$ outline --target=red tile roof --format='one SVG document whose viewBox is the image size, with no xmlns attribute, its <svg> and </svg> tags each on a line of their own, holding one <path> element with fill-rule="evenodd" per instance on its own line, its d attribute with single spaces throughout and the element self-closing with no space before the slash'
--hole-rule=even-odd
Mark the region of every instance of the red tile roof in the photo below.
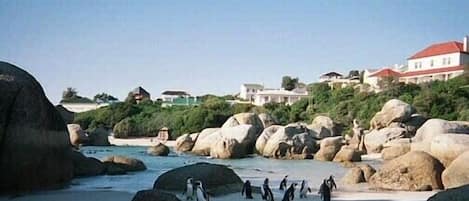
<svg viewBox="0 0 469 201">
<path fill-rule="evenodd" d="M 401 73 L 389 68 L 385 68 L 381 69 L 371 74 L 369 77 L 398 77 L 402 74 Z"/>
<path fill-rule="evenodd" d="M 402 73 L 400 77 L 407 77 L 423 75 L 428 75 L 432 74 L 450 72 L 464 70 L 464 66 L 460 65 L 462 66 L 447 67 L 443 68 L 438 68 L 425 70 L 415 71 L 410 71 Z"/>
<path fill-rule="evenodd" d="M 440 43 L 438 44 L 434 44 L 426 48 L 412 56 L 408 59 L 415 59 L 432 56 L 445 54 L 462 52 L 463 53 L 469 53 L 463 51 L 463 43 L 455 41 L 451 41 L 451 42 Z"/>
</svg>

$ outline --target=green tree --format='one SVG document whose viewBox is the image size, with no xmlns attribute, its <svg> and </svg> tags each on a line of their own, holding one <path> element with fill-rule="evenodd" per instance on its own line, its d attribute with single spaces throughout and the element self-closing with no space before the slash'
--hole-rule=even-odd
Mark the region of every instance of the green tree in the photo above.
<svg viewBox="0 0 469 201">
<path fill-rule="evenodd" d="M 78 93 L 76 89 L 71 87 L 67 87 L 65 91 L 63 91 L 62 98 L 64 100 L 68 100 L 73 98 L 77 96 Z"/>
<path fill-rule="evenodd" d="M 298 84 L 299 80 L 298 78 L 293 78 L 289 76 L 283 76 L 282 79 L 282 85 L 281 83 L 282 88 L 286 89 L 284 90 L 288 90 L 290 91 L 296 88 Z"/>
<path fill-rule="evenodd" d="M 97 94 L 94 96 L 93 101 L 94 101 L 98 103 L 106 103 L 113 102 L 118 100 L 117 98 L 113 96 L 103 92 L 104 93 Z"/>
</svg>

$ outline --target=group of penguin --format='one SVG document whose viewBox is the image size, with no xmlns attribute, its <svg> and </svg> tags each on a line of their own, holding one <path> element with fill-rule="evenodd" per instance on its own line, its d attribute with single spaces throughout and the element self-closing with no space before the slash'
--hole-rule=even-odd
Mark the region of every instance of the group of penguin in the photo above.
<svg viewBox="0 0 469 201">
<path fill-rule="evenodd" d="M 209 197 L 201 181 L 194 181 L 191 177 L 187 178 L 186 187 L 184 193 L 186 197 L 186 200 L 203 201 L 209 201 Z M 323 201 L 330 201 L 330 197 L 332 189 L 337 187 L 332 175 L 328 178 L 330 179 L 325 179 L 321 185 L 318 193 L 320 194 Z M 287 181 L 288 175 L 281 180 L 280 184 L 279 189 L 285 192 L 282 201 L 292 201 L 295 196 L 295 189 L 298 184 L 293 182 L 288 189 L 287 186 Z M 274 201 L 274 197 L 271 189 L 269 186 L 269 180 L 270 179 L 266 178 L 261 188 L 261 196 L 263 200 L 270 201 Z M 241 193 L 247 199 L 253 199 L 252 192 L 252 187 L 250 181 L 247 179 L 243 186 Z M 300 198 L 307 198 L 307 193 L 312 191 L 308 184 L 307 180 L 302 180 L 300 190 L 299 192 Z M 194 195 L 196 196 L 194 200 Z"/>
</svg>

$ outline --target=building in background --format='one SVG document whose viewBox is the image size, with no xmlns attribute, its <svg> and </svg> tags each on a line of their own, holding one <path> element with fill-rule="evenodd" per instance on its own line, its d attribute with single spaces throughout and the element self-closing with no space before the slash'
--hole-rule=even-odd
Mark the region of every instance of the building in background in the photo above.
<svg viewBox="0 0 469 201">
<path fill-rule="evenodd" d="M 253 104 L 259 106 L 261 106 L 268 103 L 284 103 L 288 105 L 292 105 L 294 103 L 298 101 L 302 98 L 308 97 L 308 93 L 305 88 L 297 88 L 291 91 L 290 91 L 283 89 L 267 89 L 260 91 L 254 95 L 254 100 Z"/>
<path fill-rule="evenodd" d="M 188 92 L 179 90 L 168 90 L 162 92 L 161 97 L 156 101 L 161 101 L 163 107 L 178 106 L 187 106 L 200 105 L 202 101 L 201 100 L 201 99 L 197 97 L 191 96 Z"/>
<path fill-rule="evenodd" d="M 239 98 L 240 98 L 244 100 L 252 102 L 254 99 L 255 94 L 256 94 L 261 91 L 264 90 L 264 86 L 260 84 L 242 84 L 240 88 Z"/>
<path fill-rule="evenodd" d="M 469 65 L 469 39 L 467 35 L 462 42 L 456 41 L 445 42 L 431 45 L 408 58 L 408 62 L 407 70 L 400 75 L 400 81 L 407 83 L 419 83 L 437 80 L 446 81 L 459 75 L 463 74 L 465 65 Z"/>
<path fill-rule="evenodd" d="M 357 84 L 360 84 L 360 77 L 358 76 L 349 76 L 345 77 L 341 74 L 336 72 L 330 72 L 320 76 L 319 81 L 323 83 L 327 83 L 332 89 L 348 87 L 349 86 L 353 86 Z"/>
<path fill-rule="evenodd" d="M 131 93 L 134 99 L 137 103 L 139 103 L 144 100 L 151 100 L 151 96 L 150 93 L 140 86 L 131 91 Z"/>
</svg>

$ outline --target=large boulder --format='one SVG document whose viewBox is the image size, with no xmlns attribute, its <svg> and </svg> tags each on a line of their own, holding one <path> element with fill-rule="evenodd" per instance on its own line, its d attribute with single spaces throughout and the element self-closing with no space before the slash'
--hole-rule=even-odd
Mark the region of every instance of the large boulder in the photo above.
<svg viewBox="0 0 469 201">
<path fill-rule="evenodd" d="M 313 130 L 315 131 L 317 135 L 316 137 L 322 139 L 327 137 L 340 136 L 342 131 L 341 127 L 336 123 L 329 117 L 325 116 L 316 116 L 313 121 L 311 125 L 308 125 L 308 128 Z"/>
<path fill-rule="evenodd" d="M 213 143 L 217 141 L 221 138 L 220 128 L 207 128 L 203 130 L 202 130 L 197 139 L 191 151 L 195 154 L 199 155 L 208 156 L 210 155 L 210 149 Z"/>
<path fill-rule="evenodd" d="M 82 153 L 75 151 L 71 151 L 70 153 L 70 157 L 73 161 L 74 169 L 74 175 L 75 177 L 79 177 L 94 176 L 103 174 L 105 171 L 105 167 L 103 163 L 99 160 L 95 158 L 89 157 L 84 156 Z"/>
<path fill-rule="evenodd" d="M 75 113 L 68 110 L 64 107 L 62 105 L 59 105 L 55 106 L 56 109 L 62 117 L 66 124 L 69 124 L 73 123 L 75 117 Z"/>
<path fill-rule="evenodd" d="M 256 134 L 260 134 L 262 132 L 264 128 L 263 123 L 257 114 L 253 113 L 238 113 L 229 118 L 222 126 L 222 128 L 237 127 L 235 126 L 244 125 L 251 125 L 254 127 Z"/>
<path fill-rule="evenodd" d="M 372 175 L 373 176 L 376 172 L 376 169 L 371 166 L 368 164 L 360 164 L 356 167 L 359 167 L 363 172 L 365 180 L 367 183 L 370 179 Z"/>
<path fill-rule="evenodd" d="M 428 118 L 420 114 L 412 114 L 409 120 L 408 120 L 403 124 L 407 131 L 411 136 L 413 136 L 415 135 L 417 130 L 428 120 Z"/>
<path fill-rule="evenodd" d="M 392 99 L 385 103 L 381 110 L 377 113 L 375 115 L 371 120 L 370 123 L 370 128 L 373 129 L 379 129 L 387 127 L 392 123 L 395 122 L 404 122 L 410 119 L 411 116 L 415 111 L 412 106 L 400 100 L 396 99 Z"/>
<path fill-rule="evenodd" d="M 49 101 L 45 95 L 41 85 L 27 72 L 13 65 L 4 62 L 0 62 L 0 145 L 0 192 L 32 190 L 57 187 L 61 187 L 70 181 L 73 176 L 73 161 L 69 156 L 71 149 L 70 141 L 66 125 L 60 114 Z"/>
<path fill-rule="evenodd" d="M 429 198 L 428 201 L 468 201 L 469 199 L 469 185 L 465 185 L 457 188 L 448 189 L 444 191 L 439 192 Z"/>
<path fill-rule="evenodd" d="M 382 151 L 383 147 L 384 144 L 394 140 L 398 140 L 402 138 L 408 137 L 406 130 L 406 129 L 398 127 L 386 127 L 388 128 L 383 128 L 379 130 L 373 130 L 365 135 L 364 138 L 364 142 L 366 149 L 369 153 L 379 153 Z"/>
<path fill-rule="evenodd" d="M 170 193 L 157 190 L 141 190 L 143 191 L 138 191 L 134 197 L 133 196 L 132 201 L 180 201 L 180 199 L 175 195 Z"/>
<path fill-rule="evenodd" d="M 443 188 L 441 180 L 441 174 L 444 168 L 440 162 L 427 153 L 420 151 L 416 151 L 414 152 L 410 152 L 402 156 L 386 162 L 382 166 L 370 179 L 370 185 L 378 189 L 414 191 L 441 189 Z"/>
<path fill-rule="evenodd" d="M 190 165 L 174 169 L 167 172 L 158 177 L 154 184 L 153 188 L 157 190 L 178 191 L 182 191 L 185 189 L 186 179 L 191 176 L 195 180 L 201 181 L 208 192 L 213 195 L 225 195 L 231 193 L 238 193 L 242 190 L 243 183 L 239 176 L 231 169 L 223 165 L 214 164 L 206 163 L 199 163 Z"/>
<path fill-rule="evenodd" d="M 343 144 L 344 139 L 341 135 L 336 137 L 331 137 L 321 140 L 320 144 L 320 148 L 318 152 L 314 155 L 314 159 L 316 160 L 325 161 L 332 161 L 337 153 L 341 148 Z"/>
<path fill-rule="evenodd" d="M 232 127 L 221 128 L 220 133 L 220 137 L 217 141 L 213 142 L 210 151 L 210 156 L 217 158 L 221 158 L 225 159 L 232 158 L 240 158 L 252 153 L 254 149 L 255 143 L 258 135 L 257 130 L 253 125 L 245 124 Z"/>
<path fill-rule="evenodd" d="M 271 115 L 266 113 L 260 113 L 258 116 L 261 121 L 263 125 L 264 129 L 273 125 L 277 125 L 278 123 L 276 119 Z"/>
<path fill-rule="evenodd" d="M 191 151 L 194 146 L 196 141 L 199 134 L 200 133 L 194 133 L 192 134 L 186 134 L 182 135 L 176 139 L 175 143 L 176 143 L 175 147 L 176 151 L 181 152 L 187 152 Z"/>
<path fill-rule="evenodd" d="M 440 134 L 433 137 L 430 146 L 430 154 L 442 162 L 446 167 L 456 158 L 461 154 L 469 150 L 469 134 Z"/>
<path fill-rule="evenodd" d="M 436 135 L 448 133 L 461 134 L 469 134 L 469 122 L 461 121 L 448 121 L 440 119 L 430 119 L 425 122 L 417 131 L 415 137 L 412 138 L 412 142 L 413 142 L 411 147 L 412 151 L 425 151 L 430 153 L 431 146 L 431 142 Z"/>
<path fill-rule="evenodd" d="M 454 160 L 451 163 L 444 171 L 442 175 L 442 181 L 445 188 L 453 188 L 469 184 L 469 169 L 468 165 L 469 159 L 469 151 L 467 151 L 460 155 Z"/>
<path fill-rule="evenodd" d="M 110 156 L 101 161 L 103 161 L 105 163 L 110 163 L 117 166 L 126 171 L 141 171 L 146 170 L 146 167 L 144 163 L 140 160 L 123 156 L 116 155 L 118 156 Z"/>
<path fill-rule="evenodd" d="M 366 181 L 363 170 L 360 168 L 358 167 L 354 167 L 350 169 L 349 170 L 342 179 L 342 182 L 345 184 L 356 184 L 364 182 L 366 182 Z"/>
<path fill-rule="evenodd" d="M 342 146 L 342 148 L 338 151 L 333 160 L 335 162 L 357 162 L 361 161 L 361 153 L 355 149 L 346 146 Z"/>
<path fill-rule="evenodd" d="M 411 147 L 410 143 L 395 143 L 388 147 L 385 147 L 382 151 L 382 159 L 385 160 L 391 160 L 398 157 L 410 152 L 411 148 Z"/>
<path fill-rule="evenodd" d="M 295 123 L 287 125 L 288 126 L 278 128 L 275 133 L 268 138 L 267 142 L 264 147 L 261 154 L 265 157 L 280 158 L 286 159 L 307 158 L 311 158 L 313 153 L 317 150 L 317 145 L 313 132 L 308 129 L 305 124 Z"/>
<path fill-rule="evenodd" d="M 69 133 L 70 141 L 73 146 L 79 146 L 79 145 L 87 143 L 89 140 L 88 136 L 87 135 L 84 130 L 82 130 L 81 126 L 78 124 L 68 124 L 67 127 Z"/>
<path fill-rule="evenodd" d="M 270 139 L 272 135 L 274 135 L 279 129 L 283 128 L 283 126 L 275 125 L 271 125 L 273 126 L 266 127 L 258 138 L 257 138 L 255 146 L 256 148 L 256 152 L 260 154 L 262 154 L 265 146 Z"/>
<path fill-rule="evenodd" d="M 96 146 L 109 146 L 111 145 L 109 141 L 109 139 L 110 131 L 102 127 L 98 127 L 90 132 L 88 134 L 89 141 L 88 141 L 87 145 Z"/>
<path fill-rule="evenodd" d="M 150 146 L 147 150 L 147 154 L 154 156 L 168 156 L 170 152 L 170 150 L 168 146 L 167 146 L 162 143 L 158 143 L 158 144 L 154 146 Z"/>
</svg>

